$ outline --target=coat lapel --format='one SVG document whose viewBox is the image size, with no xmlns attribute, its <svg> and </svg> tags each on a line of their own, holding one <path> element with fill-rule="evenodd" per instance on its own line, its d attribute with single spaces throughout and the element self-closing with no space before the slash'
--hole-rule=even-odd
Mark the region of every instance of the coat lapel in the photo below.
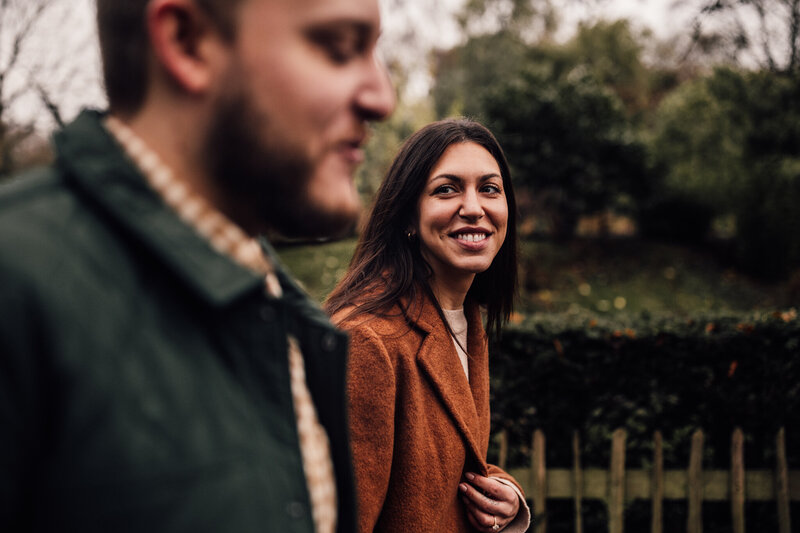
<svg viewBox="0 0 800 533">
<path fill-rule="evenodd" d="M 465 310 L 468 322 L 468 334 L 467 349 L 470 356 L 469 363 L 469 382 L 479 422 L 479 432 L 477 436 L 481 452 L 480 456 L 482 461 L 485 461 L 490 433 L 490 386 L 488 356 L 488 340 L 483 325 L 480 310 L 477 305 L 470 305 Z"/>
<path fill-rule="evenodd" d="M 427 333 L 417 355 L 418 364 L 430 380 L 444 407 L 448 411 L 472 454 L 480 466 L 485 468 L 485 460 L 484 431 L 480 423 L 479 410 L 483 410 L 484 401 L 488 411 L 488 391 L 483 390 L 488 383 L 481 359 L 486 358 L 479 356 L 477 361 L 470 360 L 470 383 L 465 376 L 452 340 L 434 306 L 426 297 L 418 313 L 410 313 L 409 319 Z M 474 347 L 472 331 L 475 329 L 471 321 L 468 348 L 472 356 Z M 480 336 L 483 328 L 478 328 Z M 484 352 L 478 349 L 479 355 Z"/>
</svg>

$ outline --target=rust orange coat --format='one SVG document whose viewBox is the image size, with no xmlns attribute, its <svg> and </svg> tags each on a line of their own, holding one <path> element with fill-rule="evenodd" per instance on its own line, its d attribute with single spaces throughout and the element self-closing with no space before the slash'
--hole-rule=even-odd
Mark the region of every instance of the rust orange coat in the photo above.
<svg viewBox="0 0 800 533">
<path fill-rule="evenodd" d="M 459 360 L 453 341 L 431 301 L 426 298 L 406 312 L 396 308 L 389 317 L 360 316 L 338 324 L 351 334 L 348 379 L 351 436 L 357 489 L 360 532 L 473 532 L 458 491 L 464 473 L 469 471 L 503 478 L 519 486 L 508 474 L 486 462 L 490 430 L 488 344 L 477 305 L 466 309 L 468 323 L 469 383 Z M 340 321 L 347 311 L 334 315 L 334 322 Z"/>
</svg>

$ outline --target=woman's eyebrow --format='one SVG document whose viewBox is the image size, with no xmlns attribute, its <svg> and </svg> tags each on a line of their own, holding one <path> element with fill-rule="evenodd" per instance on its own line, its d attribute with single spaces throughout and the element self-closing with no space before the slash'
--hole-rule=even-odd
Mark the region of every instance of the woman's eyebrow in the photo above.
<svg viewBox="0 0 800 533">
<path fill-rule="evenodd" d="M 445 179 L 457 182 L 459 183 L 463 183 L 464 179 L 457 175 L 444 173 L 434 176 L 430 181 L 432 182 L 436 180 Z M 484 182 L 494 178 L 502 179 L 501 175 L 493 172 L 484 175 L 479 178 L 479 182 Z"/>
<path fill-rule="evenodd" d="M 441 179 L 445 179 L 458 182 L 463 182 L 462 178 L 458 176 L 453 174 L 443 173 L 444 174 L 439 174 L 432 178 L 431 181 L 433 181 Z"/>
</svg>

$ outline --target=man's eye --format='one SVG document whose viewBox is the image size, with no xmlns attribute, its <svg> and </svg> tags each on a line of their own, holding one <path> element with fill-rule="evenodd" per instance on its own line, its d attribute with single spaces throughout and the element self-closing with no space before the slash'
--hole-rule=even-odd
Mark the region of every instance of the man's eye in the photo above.
<svg viewBox="0 0 800 533">
<path fill-rule="evenodd" d="M 344 64 L 355 58 L 362 52 L 363 46 L 360 39 L 357 35 L 350 32 L 341 32 L 320 30 L 311 34 L 311 38 L 332 61 L 338 64 Z"/>
<path fill-rule="evenodd" d="M 333 42 L 326 45 L 326 50 L 330 58 L 337 63 L 346 63 L 358 55 L 358 52 L 352 44 L 344 42 Z"/>
</svg>

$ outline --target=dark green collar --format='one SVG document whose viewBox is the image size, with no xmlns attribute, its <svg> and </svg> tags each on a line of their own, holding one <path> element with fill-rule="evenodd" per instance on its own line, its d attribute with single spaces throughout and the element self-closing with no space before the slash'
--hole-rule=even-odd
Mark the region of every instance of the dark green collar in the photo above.
<svg viewBox="0 0 800 533">
<path fill-rule="evenodd" d="M 192 289 L 214 305 L 225 305 L 245 293 L 264 286 L 261 277 L 238 265 L 226 256 L 215 251 L 207 241 L 181 220 L 146 183 L 139 170 L 127 157 L 102 124 L 103 113 L 95 111 L 83 111 L 74 122 L 55 135 L 58 164 L 65 172 L 69 179 L 109 216 L 115 220 L 169 269 L 175 272 Z"/>
</svg>

